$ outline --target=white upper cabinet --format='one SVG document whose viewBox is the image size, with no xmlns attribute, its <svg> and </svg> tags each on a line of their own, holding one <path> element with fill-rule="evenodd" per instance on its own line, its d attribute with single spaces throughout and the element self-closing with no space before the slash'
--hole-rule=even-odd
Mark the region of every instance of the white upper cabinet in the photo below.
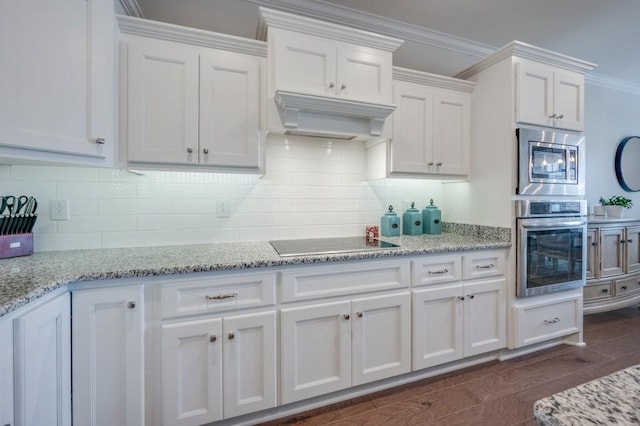
<svg viewBox="0 0 640 426">
<path fill-rule="evenodd" d="M 472 92 L 475 83 L 398 68 L 394 68 L 393 101 L 397 108 L 392 117 L 392 138 L 390 143 L 370 146 L 368 154 L 368 170 L 369 178 L 395 177 L 446 176 L 464 176 L 469 174 L 470 156 L 470 131 Z"/>
<path fill-rule="evenodd" d="M 584 131 L 584 75 L 580 73 L 559 69 L 548 65 L 521 59 L 516 62 L 516 122 L 580 131 Z"/>
<path fill-rule="evenodd" d="M 123 150 L 127 155 L 122 161 L 144 166 L 160 165 L 164 168 L 187 166 L 205 166 L 217 170 L 260 171 L 263 163 L 263 138 L 261 113 L 263 57 L 242 52 L 267 52 L 263 44 L 245 49 L 234 47 L 241 52 L 204 47 L 190 44 L 132 35 L 126 35 L 123 39 L 126 52 L 126 117 L 123 121 L 125 140 Z M 163 31 L 162 25 L 119 16 L 120 27 L 127 34 L 135 34 L 141 21 L 159 34 Z M 212 45 L 221 44 L 231 37 L 206 32 Z M 178 27 L 188 38 L 193 30 Z M 233 40 L 241 46 L 243 41 Z"/>
<path fill-rule="evenodd" d="M 356 137 L 367 139 L 381 136 L 385 121 L 395 108 L 392 103 L 392 54 L 402 44 L 402 40 L 327 22 L 260 7 L 261 19 L 258 30 L 258 37 L 268 42 L 268 96 L 267 103 L 269 131 L 277 133 L 297 133 L 309 135 L 327 135 L 349 139 Z"/>
<path fill-rule="evenodd" d="M 273 61 L 274 89 L 313 94 L 323 96 L 334 96 L 376 103 L 391 103 L 392 52 L 350 44 L 315 36 L 276 28 L 271 31 L 274 56 Z"/>
<path fill-rule="evenodd" d="M 24 159 L 48 162 L 58 162 L 102 166 L 112 166 L 115 152 L 114 129 L 114 94 L 115 90 L 114 45 L 114 5 L 112 0 L 23 0 L 4 2 L 0 6 L 0 66 L 2 70 L 0 81 L 0 157 L 11 159 Z"/>
</svg>

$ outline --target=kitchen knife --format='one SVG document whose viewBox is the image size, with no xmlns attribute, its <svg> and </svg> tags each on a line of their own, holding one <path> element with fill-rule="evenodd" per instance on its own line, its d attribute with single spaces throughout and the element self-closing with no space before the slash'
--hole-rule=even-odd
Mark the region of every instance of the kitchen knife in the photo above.
<svg viewBox="0 0 640 426">
<path fill-rule="evenodd" d="M 7 215 L 3 215 L 0 219 L 0 235 L 6 235 L 6 231 L 8 226 L 9 220 L 9 216 Z"/>
</svg>

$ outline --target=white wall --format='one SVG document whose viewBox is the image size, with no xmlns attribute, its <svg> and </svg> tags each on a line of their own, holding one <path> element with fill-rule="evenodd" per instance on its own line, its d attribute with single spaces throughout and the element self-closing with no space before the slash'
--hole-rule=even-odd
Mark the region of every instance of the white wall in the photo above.
<svg viewBox="0 0 640 426">
<path fill-rule="evenodd" d="M 34 231 L 35 251 L 200 243 L 357 235 L 364 235 L 366 224 L 379 224 L 388 204 L 393 204 L 399 214 L 403 213 L 407 201 L 413 200 L 420 209 L 432 198 L 438 203 L 442 198 L 442 186 L 439 181 L 390 179 L 367 182 L 365 178 L 365 150 L 362 142 L 314 140 L 277 137 L 267 143 L 267 174 L 263 176 L 210 173 L 148 172 L 141 176 L 124 171 L 90 168 L 27 166 L 0 166 L 0 195 L 34 195 L 39 201 L 39 217 Z M 70 203 L 70 221 L 50 221 L 50 203 L 51 199 L 68 199 Z M 216 200 L 231 200 L 231 214 L 229 218 L 216 218 Z"/>
<path fill-rule="evenodd" d="M 586 101 L 585 112 L 585 126 L 587 166 L 586 173 L 586 197 L 590 210 L 597 204 L 601 196 L 608 198 L 614 195 L 622 195 L 633 200 L 634 206 L 631 210 L 625 212 L 625 217 L 640 217 L 640 192 L 625 192 L 616 179 L 614 163 L 617 146 L 621 140 L 628 136 L 640 135 L 640 93 L 631 93 L 605 88 L 592 84 L 587 84 L 585 96 Z M 640 169 L 640 158 L 637 159 L 638 166 Z"/>
</svg>

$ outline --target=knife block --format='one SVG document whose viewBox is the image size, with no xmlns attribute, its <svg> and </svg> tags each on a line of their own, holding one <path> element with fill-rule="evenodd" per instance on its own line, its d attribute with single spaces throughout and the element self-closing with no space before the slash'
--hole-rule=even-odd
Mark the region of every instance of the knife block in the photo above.
<svg viewBox="0 0 640 426">
<path fill-rule="evenodd" d="M 22 234 L 0 235 L 0 259 L 16 257 L 21 256 L 25 256 L 33 254 L 33 233 L 24 233 Z"/>
</svg>

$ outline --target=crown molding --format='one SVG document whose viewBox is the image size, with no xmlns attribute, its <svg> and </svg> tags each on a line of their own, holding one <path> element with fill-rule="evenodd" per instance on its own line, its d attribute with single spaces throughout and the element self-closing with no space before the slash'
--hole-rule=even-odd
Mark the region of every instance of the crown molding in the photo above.
<svg viewBox="0 0 640 426">
<path fill-rule="evenodd" d="M 612 77 L 595 74 L 587 74 L 585 77 L 585 81 L 590 84 L 591 84 L 608 89 L 615 90 L 627 93 L 636 95 L 640 95 L 640 84 L 632 82 L 626 80 L 618 79 Z"/>
<path fill-rule="evenodd" d="M 578 72 L 584 74 L 594 69 L 598 66 L 592 63 L 528 44 L 518 41 L 513 41 L 477 63 L 455 75 L 456 78 L 467 79 L 505 59 L 513 56 L 534 61 L 567 70 Z"/>
<path fill-rule="evenodd" d="M 137 1 L 138 0 L 118 0 L 120 4 L 126 12 L 128 16 L 133 16 L 139 18 L 144 18 L 143 13 Z"/>
<path fill-rule="evenodd" d="M 320 0 L 243 0 L 262 6 L 267 6 L 274 9 L 284 10 L 288 12 L 323 21 L 359 29 L 370 32 L 410 41 L 472 56 L 478 58 L 482 58 L 494 52 L 496 48 L 487 45 L 418 26 L 341 6 Z M 266 28 L 264 22 L 259 22 L 256 38 L 266 40 Z"/>
<path fill-rule="evenodd" d="M 261 39 L 265 39 L 266 33 L 265 26 L 295 31 L 312 35 L 384 50 L 391 52 L 395 51 L 404 41 L 399 39 L 330 22 L 315 19 L 267 8 L 260 7 L 260 21 L 264 22 L 260 27 L 260 33 Z"/>
<path fill-rule="evenodd" d="M 117 15 L 117 21 L 121 33 L 126 34 L 148 37 L 206 47 L 236 52 L 246 54 L 265 57 L 267 56 L 267 46 L 265 42 L 224 34 L 150 20 L 121 15 Z"/>
<path fill-rule="evenodd" d="M 464 92 L 472 93 L 477 83 L 470 81 L 423 72 L 399 67 L 393 67 L 393 80 L 396 80 L 425 85 L 438 88 L 454 90 Z"/>
</svg>

